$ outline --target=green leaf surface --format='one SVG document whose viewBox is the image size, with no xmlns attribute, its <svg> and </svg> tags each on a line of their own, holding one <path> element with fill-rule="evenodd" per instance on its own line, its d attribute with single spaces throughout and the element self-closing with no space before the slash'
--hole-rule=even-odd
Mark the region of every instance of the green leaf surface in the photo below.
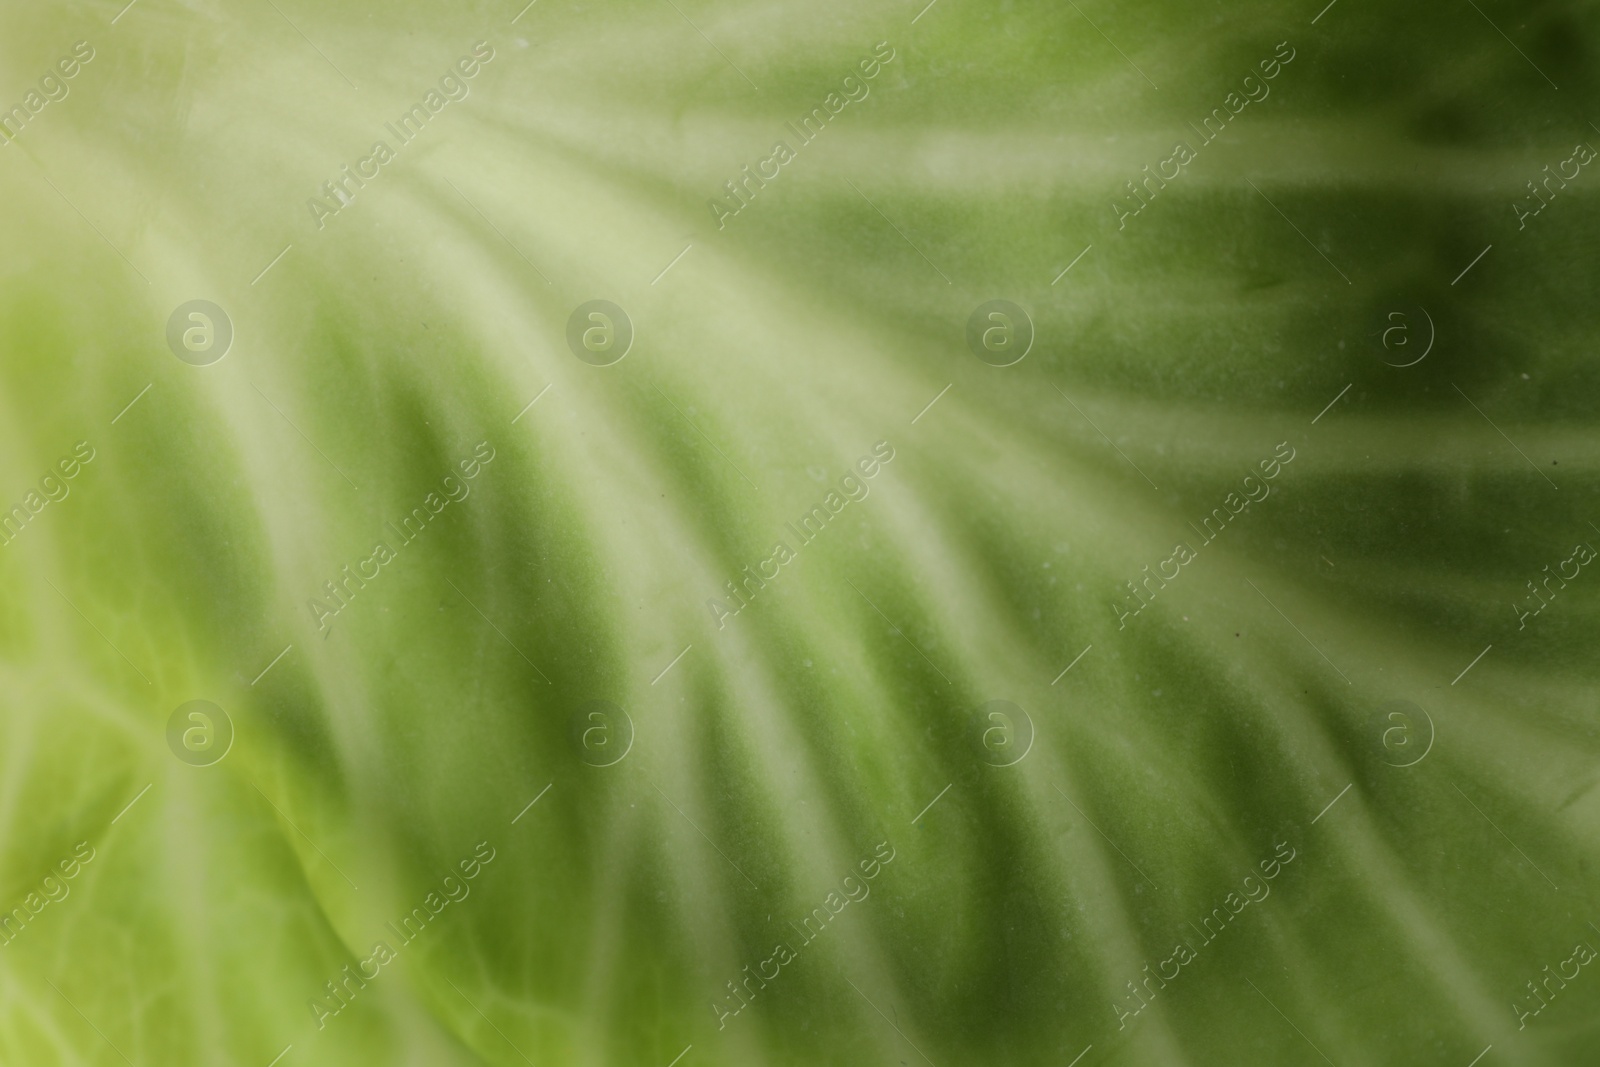
<svg viewBox="0 0 1600 1067">
<path fill-rule="evenodd" d="M 621 1065 L 1582 1064 L 1600 1057 L 1597 878 L 1597 441 L 1597 14 L 1582 5 L 1287 3 L 718 4 L 707 0 L 426 4 L 122 0 L 8 9 L 0 22 L 0 624 L 0 1064 Z"/>
</svg>

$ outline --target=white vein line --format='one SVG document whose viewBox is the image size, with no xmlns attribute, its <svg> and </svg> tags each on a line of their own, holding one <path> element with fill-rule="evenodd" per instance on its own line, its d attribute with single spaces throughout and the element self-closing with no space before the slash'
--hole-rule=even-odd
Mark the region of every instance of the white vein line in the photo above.
<svg viewBox="0 0 1600 1067">
<path fill-rule="evenodd" d="M 508 1043 L 530 1067 L 534 1067 L 533 1062 L 490 1018 L 447 977 L 445 979 L 457 993 L 464 1000 Z"/>
<path fill-rule="evenodd" d="M 274 1067 L 292 1048 L 292 1043 L 284 1048 L 272 1062 L 268 1064 L 267 1067 Z"/>
<path fill-rule="evenodd" d="M 680 260 L 693 247 L 691 242 L 662 270 L 650 284 L 653 286 Z"/>
<path fill-rule="evenodd" d="M 1463 276 L 1492 248 L 1492 242 L 1469 264 L 1450 284 L 1453 286 L 1460 281 Z"/>
<path fill-rule="evenodd" d="M 709 844 L 754 888 L 760 893 L 760 887 L 743 872 L 711 838 L 707 835 L 657 786 L 651 781 L 652 786 L 674 809 Z"/>
<path fill-rule="evenodd" d="M 46 978 L 47 982 L 69 1005 L 102 1039 L 115 1050 L 122 1059 L 132 1067 L 132 1061 L 93 1023 L 53 982 Z"/>
<path fill-rule="evenodd" d="M 930 1059 L 912 1042 L 910 1038 L 905 1035 L 903 1031 L 879 1009 L 875 1003 L 874 1003 L 850 979 L 846 976 L 846 981 L 850 984 L 875 1011 L 899 1033 L 901 1037 L 905 1039 L 931 1067 L 936 1067 Z"/>
<path fill-rule="evenodd" d="M 923 8 L 921 12 L 910 21 L 913 26 L 938 1 L 936 0 L 930 0 L 930 2 Z"/>
<path fill-rule="evenodd" d="M 153 382 L 149 384 L 127 405 L 111 421 L 113 425 L 147 392 L 153 387 Z"/>
<path fill-rule="evenodd" d="M 1353 684 L 1339 669 L 1278 607 L 1251 581 L 1247 577 L 1246 581 L 1257 593 L 1305 640 L 1348 684 Z"/>
<path fill-rule="evenodd" d="M 1057 682 L 1093 647 L 1091 643 L 1081 652 L 1074 659 L 1051 683 L 1052 687 Z"/>
<path fill-rule="evenodd" d="M 256 791 L 299 835 L 336 871 L 351 885 L 353 890 L 359 891 L 359 887 L 329 858 L 311 838 L 307 835 L 274 803 L 251 781 L 252 786 Z"/>
<path fill-rule="evenodd" d="M 1451 683 L 1452 686 L 1456 684 L 1492 647 L 1491 643 L 1469 664 Z"/>
<path fill-rule="evenodd" d="M 148 685 L 153 684 L 143 673 L 102 631 L 57 587 L 46 577 L 46 582 L 68 603 L 79 616 L 95 630 L 97 634 L 133 668 Z"/>
<path fill-rule="evenodd" d="M 253 286 L 285 256 L 289 250 L 293 247 L 291 243 L 270 262 L 256 277 L 249 285 Z"/>
<path fill-rule="evenodd" d="M 545 787 L 535 798 L 526 805 L 518 815 L 511 820 L 513 826 L 534 804 L 536 804 L 540 798 L 553 786 L 553 781 Z"/>
<path fill-rule="evenodd" d="M 554 383 L 550 383 L 514 417 L 511 421 L 513 425 L 533 406 L 551 387 Z"/>
<path fill-rule="evenodd" d="M 126 805 L 118 815 L 110 821 L 113 825 L 147 792 L 153 787 L 153 782 L 142 789 L 136 797 Z"/>
<path fill-rule="evenodd" d="M 1311 21 L 1311 25 L 1315 25 L 1317 21 L 1331 9 L 1339 0 L 1333 0 Z"/>
<path fill-rule="evenodd" d="M 1311 822 L 1312 826 L 1346 794 L 1353 786 L 1353 782 L 1349 784 L 1327 805 L 1322 810 Z"/>
<path fill-rule="evenodd" d="M 494 230 L 509 247 L 533 269 L 549 285 L 554 285 L 550 278 L 519 249 L 466 195 L 447 178 L 443 178 L 446 182 L 490 228 Z"/>
<path fill-rule="evenodd" d="M 138 0 L 131 0 L 111 21 L 111 25 L 115 25 L 118 20 L 135 4 Z"/>
<path fill-rule="evenodd" d="M 1340 268 L 1314 243 L 1279 208 L 1256 186 L 1254 182 L 1247 178 L 1247 182 L 1302 238 L 1310 246 L 1349 284 L 1353 284 Z"/>
<path fill-rule="evenodd" d="M 1126 461 L 1159 493 L 1159 488 L 1115 443 L 1112 439 L 1101 430 L 1064 392 L 1059 386 L 1053 386 L 1060 395 L 1097 431 L 1118 453 Z"/>
<path fill-rule="evenodd" d="M 1312 425 L 1330 410 L 1347 391 L 1353 386 L 1353 381 L 1345 387 L 1312 421 Z"/>
<path fill-rule="evenodd" d="M 285 413 L 252 382 L 250 383 L 256 392 L 290 425 L 303 440 L 318 452 L 319 456 L 347 482 L 352 488 L 359 492 L 359 488 L 312 440 L 291 421 Z"/>
<path fill-rule="evenodd" d="M 1492 1044 L 1487 1047 L 1475 1057 L 1473 1061 L 1466 1066 L 1468 1067 L 1474 1067 L 1492 1047 Z"/>
<path fill-rule="evenodd" d="M 668 1067 L 674 1067 L 693 1046 L 690 1044 L 676 1057 L 668 1065 Z"/>
<path fill-rule="evenodd" d="M 683 658 L 692 647 L 692 643 L 683 650 L 654 678 L 650 684 L 652 686 L 658 682 L 677 662 Z"/>
<path fill-rule="evenodd" d="M 652 386 L 674 409 L 729 465 L 750 485 L 759 492 L 759 488 L 715 443 L 663 392 L 657 386 Z"/>
<path fill-rule="evenodd" d="M 1057 786 L 1052 786 L 1079 814 L 1130 865 L 1151 888 L 1159 891 L 1159 887 L 1121 850 L 1119 846 L 1094 823 L 1081 808 L 1076 805 L 1066 793 Z"/>
<path fill-rule="evenodd" d="M 280 660 L 293 648 L 291 643 L 270 663 L 267 666 L 250 684 L 253 686 Z"/>
<path fill-rule="evenodd" d="M 945 787 L 912 821 L 912 825 L 915 825 L 917 821 L 940 800 L 944 794 L 953 786 L 953 781 Z"/>
<path fill-rule="evenodd" d="M 97 234 L 115 253 L 149 285 L 153 284 L 105 235 L 50 179 L 41 169 L 41 176 L 51 187 Z"/>
<path fill-rule="evenodd" d="M 510 24 L 514 25 L 538 0 L 532 0 L 511 20 Z"/>
<path fill-rule="evenodd" d="M 1090 1044 L 1067 1066 L 1070 1067 L 1074 1067 L 1083 1057 L 1087 1052 L 1091 1050 L 1094 1045 Z"/>
<path fill-rule="evenodd" d="M 1498 827 L 1477 804 L 1452 782 L 1452 786 L 1512 847 L 1559 893 L 1559 888 L 1531 859 L 1527 854 Z"/>
<path fill-rule="evenodd" d="M 1092 247 L 1092 243 L 1077 255 L 1067 266 L 1051 283 L 1052 286 L 1058 282 L 1087 253 Z"/>
<path fill-rule="evenodd" d="M 1117 51 L 1120 56 L 1150 84 L 1159 91 L 1159 87 L 1115 44 L 1082 10 L 1073 0 L 1069 0 L 1073 7 L 1090 23 L 1091 27 Z"/>
<path fill-rule="evenodd" d="M 911 422 L 914 425 L 937 402 L 949 389 L 953 387 L 953 383 L 949 383 L 933 398 Z"/>
<path fill-rule="evenodd" d="M 756 91 L 760 93 L 760 88 L 734 64 L 722 50 L 694 23 L 687 17 L 673 0 L 666 0 L 669 4 L 702 38 L 709 45 L 718 53 L 729 66 L 733 69 Z"/>
<path fill-rule="evenodd" d="M 273 0 L 268 0 L 268 2 L 286 23 L 315 51 L 355 90 L 359 92 L 359 87 L 313 42 L 287 17 Z"/>
<path fill-rule="evenodd" d="M 1514 43 L 1478 6 L 1473 0 L 1467 0 L 1506 41 L 1551 85 L 1553 89 L 1559 91 L 1559 87 Z"/>
<path fill-rule="evenodd" d="M 1506 434 L 1457 386 L 1452 382 L 1452 386 L 1498 432 L 1526 461 L 1538 473 L 1555 489 L 1559 492 L 1559 488 Z"/>
</svg>

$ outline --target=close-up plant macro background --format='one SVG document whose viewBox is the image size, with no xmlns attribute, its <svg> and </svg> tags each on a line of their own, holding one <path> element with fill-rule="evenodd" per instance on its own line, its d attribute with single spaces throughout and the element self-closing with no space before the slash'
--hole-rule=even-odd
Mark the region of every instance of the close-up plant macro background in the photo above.
<svg viewBox="0 0 1600 1067">
<path fill-rule="evenodd" d="M 0 12 L 0 1065 L 555 1067 L 1282 1065 L 1492 1067 L 1600 1064 L 1599 574 L 1600 398 L 1600 8 L 1561 0 L 724 2 L 720 0 L 69 0 Z"/>
</svg>

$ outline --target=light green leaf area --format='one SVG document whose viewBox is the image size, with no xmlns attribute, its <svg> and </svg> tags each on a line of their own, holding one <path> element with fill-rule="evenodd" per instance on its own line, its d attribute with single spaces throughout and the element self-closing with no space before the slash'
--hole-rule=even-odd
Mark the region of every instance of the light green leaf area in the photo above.
<svg viewBox="0 0 1600 1067">
<path fill-rule="evenodd" d="M 0 109 L 18 105 L 0 155 L 0 891 L 0 1064 L 323 1065 L 1338 1064 L 1575 1064 L 1599 1056 L 1596 739 L 1597 331 L 1596 13 L 1579 5 L 1296 3 L 719 4 L 706 0 L 449 4 L 78 0 L 0 14 Z M 193 299 L 220 305 L 233 332 L 225 357 L 203 364 L 220 324 L 173 313 Z M 568 320 L 593 299 L 626 312 L 599 319 Z"/>
</svg>

